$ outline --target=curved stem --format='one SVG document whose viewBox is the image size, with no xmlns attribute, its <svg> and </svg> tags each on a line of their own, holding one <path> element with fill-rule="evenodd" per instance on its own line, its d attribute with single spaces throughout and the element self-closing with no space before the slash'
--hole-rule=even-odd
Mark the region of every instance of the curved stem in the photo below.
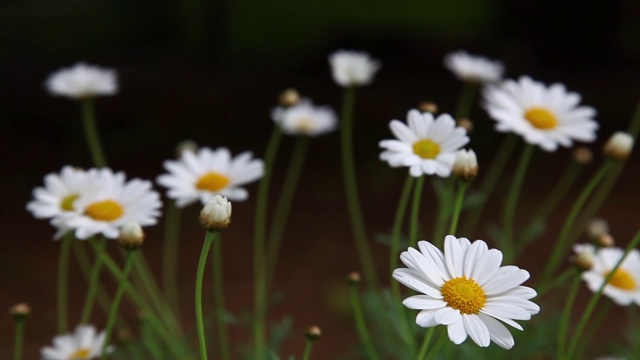
<svg viewBox="0 0 640 360">
<path fill-rule="evenodd" d="M 91 154 L 94 165 L 99 168 L 107 166 L 107 162 L 103 152 L 101 143 L 96 123 L 93 101 L 92 99 L 85 99 L 81 101 L 83 120 L 83 125 L 85 137 Z"/>
<path fill-rule="evenodd" d="M 435 331 L 435 327 L 431 327 L 426 331 L 424 339 L 418 355 L 417 359 L 421 359 L 425 358 L 430 343 L 432 338 Z"/>
<path fill-rule="evenodd" d="M 207 355 L 204 325 L 204 321 L 202 309 L 202 286 L 206 262 L 213 240 L 217 235 L 217 233 L 207 231 L 200 257 L 197 270 L 195 296 L 195 307 L 198 338 L 199 342 L 200 356 L 201 360 L 207 360 Z"/>
<path fill-rule="evenodd" d="M 14 360 L 21 360 L 22 358 L 24 338 L 24 330 L 26 319 L 17 319 L 15 322 L 15 331 L 14 354 Z"/>
<path fill-rule="evenodd" d="M 91 271 L 89 286 L 86 297 L 81 318 L 80 324 L 88 324 L 90 319 L 94 303 L 96 291 L 99 283 L 99 277 L 102 266 L 103 252 L 104 254 L 107 242 L 107 238 L 101 238 L 98 240 L 98 245 L 95 249 L 96 251 L 96 255 L 95 262 Z M 87 241 L 94 241 L 92 238 Z"/>
<path fill-rule="evenodd" d="M 57 304 L 58 326 L 58 333 L 61 334 L 66 333 L 68 329 L 68 280 L 69 260 L 72 242 L 75 240 L 73 234 L 70 230 L 64 236 L 62 240 L 61 248 L 58 267 L 57 292 Z"/>
<path fill-rule="evenodd" d="M 432 239 L 433 244 L 438 247 L 442 247 L 444 242 L 445 233 L 450 216 L 452 212 L 451 205 L 454 187 L 454 182 L 450 179 L 443 179 L 433 178 L 434 191 L 444 191 L 439 194 L 438 209 L 436 219 L 436 223 Z M 436 181 L 442 181 L 443 185 L 440 187 L 436 187 Z"/>
<path fill-rule="evenodd" d="M 305 349 L 303 357 L 303 360 L 309 360 L 310 358 L 311 351 L 314 341 L 307 339 L 306 342 Z"/>
<path fill-rule="evenodd" d="M 409 238 L 409 246 L 416 247 L 418 235 L 419 213 L 422 195 L 422 191 L 424 186 L 425 176 L 423 175 L 418 177 L 414 188 L 410 221 Z"/>
<path fill-rule="evenodd" d="M 229 342 L 226 324 L 225 322 L 226 314 L 226 310 L 224 298 L 223 271 L 223 265 L 221 235 L 219 234 L 214 239 L 212 246 L 213 257 L 212 261 L 215 305 L 216 322 L 218 335 L 220 359 L 226 360 L 230 360 Z"/>
<path fill-rule="evenodd" d="M 464 181 L 460 181 L 458 187 L 458 191 L 457 193 L 455 205 L 449 230 L 449 235 L 455 235 L 457 229 L 459 217 L 460 215 L 466 189 L 468 186 L 468 182 Z"/>
<path fill-rule="evenodd" d="M 561 359 L 566 347 L 566 340 L 569 322 L 570 322 L 571 314 L 580 285 L 582 280 L 580 276 L 576 276 L 572 284 L 569 292 L 567 296 L 562 314 L 561 320 L 557 336 L 557 343 L 556 358 Z"/>
<path fill-rule="evenodd" d="M 168 206 L 165 225 L 164 234 L 163 263 L 163 288 L 165 297 L 169 306 L 178 319 L 180 318 L 180 305 L 178 292 L 178 272 L 179 234 L 181 215 L 180 209 L 176 206 L 175 202 L 171 202 Z"/>
<path fill-rule="evenodd" d="M 447 331 L 443 330 L 435 345 L 434 345 L 429 353 L 426 358 L 426 360 L 433 360 L 440 350 L 440 349 L 444 344 L 447 337 Z M 417 359 L 422 360 L 422 357 Z"/>
<path fill-rule="evenodd" d="M 359 300 L 357 285 L 355 284 L 350 284 L 350 297 L 356 323 L 358 333 L 367 354 L 367 357 L 371 360 L 378 360 L 379 358 L 371 340 L 360 304 L 360 298 Z"/>
</svg>

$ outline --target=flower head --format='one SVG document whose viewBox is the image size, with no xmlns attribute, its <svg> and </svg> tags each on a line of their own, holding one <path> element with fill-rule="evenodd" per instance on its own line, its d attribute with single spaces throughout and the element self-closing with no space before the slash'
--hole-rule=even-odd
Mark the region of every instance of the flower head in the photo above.
<svg viewBox="0 0 640 360">
<path fill-rule="evenodd" d="M 463 149 L 456 152 L 456 156 L 455 161 L 453 167 L 453 175 L 460 178 L 464 180 L 470 181 L 476 177 L 479 169 L 476 155 L 473 150 L 467 150 Z"/>
<path fill-rule="evenodd" d="M 33 190 L 33 200 L 27 204 L 27 209 L 37 218 L 42 218 L 49 219 L 54 218 L 77 211 L 77 202 L 78 198 L 96 190 L 96 184 L 86 171 L 69 166 L 64 166 L 59 173 L 51 173 L 45 176 L 44 181 L 44 187 L 38 187 Z"/>
<path fill-rule="evenodd" d="M 117 76 L 115 71 L 111 69 L 107 69 L 82 63 L 78 63 L 72 67 L 60 69 L 49 76 L 45 84 L 46 89 L 54 96 L 62 96 L 74 99 L 80 99 L 101 96 L 115 95 L 118 91 Z"/>
<path fill-rule="evenodd" d="M 118 239 L 119 244 L 124 248 L 128 250 L 135 250 L 141 247 L 144 242 L 145 235 L 140 225 L 134 222 L 129 222 L 124 225 L 121 230 L 120 235 Z"/>
<path fill-rule="evenodd" d="M 459 345 L 469 336 L 479 346 L 486 347 L 493 341 L 502 348 L 509 349 L 514 345 L 514 339 L 502 322 L 522 331 L 522 327 L 513 320 L 528 320 L 541 309 L 529 300 L 537 295 L 534 289 L 520 285 L 529 278 L 529 273 L 515 266 L 501 266 L 502 254 L 499 250 L 489 249 L 484 241 L 478 239 L 472 243 L 465 238 L 458 238 L 450 235 L 445 238 L 445 254 L 427 241 L 419 241 L 419 250 L 411 248 L 401 254 L 400 258 L 407 267 L 394 270 L 393 276 L 398 282 L 422 294 L 409 297 L 403 301 L 404 305 L 411 309 L 421 310 L 416 319 L 416 323 L 423 327 L 431 327 L 446 324 L 450 340 Z"/>
<path fill-rule="evenodd" d="M 95 359 L 101 356 L 102 351 L 105 346 L 106 335 L 104 331 L 97 334 L 94 326 L 90 325 L 77 325 L 75 332 L 56 336 L 53 339 L 53 347 L 48 346 L 41 349 L 41 355 L 44 360 L 88 360 Z M 107 346 L 107 352 L 113 351 L 113 347 Z"/>
<path fill-rule="evenodd" d="M 374 74 L 380 69 L 380 62 L 371 58 L 367 53 L 356 51 L 338 50 L 329 56 L 329 61 L 331 68 L 334 81 L 341 86 L 346 87 L 368 85 L 372 81 Z"/>
<path fill-rule="evenodd" d="M 504 71 L 504 67 L 502 63 L 498 61 L 493 61 L 483 57 L 471 55 L 464 51 L 458 51 L 446 55 L 444 61 L 445 66 L 460 80 L 463 81 L 475 83 L 481 83 L 494 82 L 501 79 Z"/>
<path fill-rule="evenodd" d="M 574 141 L 591 142 L 595 140 L 595 133 L 598 128 L 598 124 L 593 118 L 597 112 L 592 108 L 585 106 L 578 106 L 581 97 L 576 93 L 568 92 L 563 84 L 553 84 L 548 87 L 523 75 L 518 81 L 507 80 L 498 85 L 486 87 L 484 93 L 484 105 L 490 116 L 497 121 L 496 130 L 502 132 L 513 132 L 523 137 L 526 142 L 539 146 L 546 151 L 555 151 L 559 146 L 571 147 Z"/>
<path fill-rule="evenodd" d="M 183 207 L 200 200 L 202 204 L 206 204 L 212 196 L 218 194 L 224 196 L 233 201 L 242 201 L 248 199 L 248 192 L 240 186 L 254 181 L 262 177 L 264 165 L 261 159 L 252 159 L 251 152 L 244 152 L 232 158 L 229 150 L 223 147 L 213 150 L 207 147 L 201 147 L 197 153 L 189 151 L 184 151 L 178 161 L 164 161 L 164 167 L 170 173 L 161 175 L 157 178 L 157 182 L 161 185 L 168 188 L 167 196 L 175 200 L 178 207 Z"/>
<path fill-rule="evenodd" d="M 596 247 L 592 244 L 587 243 L 583 244 L 574 244 L 573 249 L 576 254 L 569 259 L 575 263 L 577 267 L 583 270 L 587 270 L 591 269 L 595 261 L 596 253 Z"/>
<path fill-rule="evenodd" d="M 640 305 L 640 252 L 634 248 L 622 262 L 620 266 L 615 272 L 609 282 L 603 289 L 603 293 L 614 301 L 617 305 L 626 306 L 632 304 Z M 596 292 L 604 282 L 604 280 L 624 254 L 623 249 L 612 247 L 598 249 L 596 254 L 593 265 L 590 270 L 582 273 L 582 277 L 591 291 Z"/>
<path fill-rule="evenodd" d="M 215 195 L 207 202 L 201 211 L 200 216 L 200 221 L 203 227 L 208 231 L 219 231 L 227 229 L 231 223 L 232 205 L 226 198 L 219 195 Z"/>
<path fill-rule="evenodd" d="M 332 131 L 336 128 L 337 120 L 334 111 L 329 107 L 314 106 L 309 99 L 304 99 L 291 106 L 287 107 L 276 107 L 272 112 L 272 118 L 281 128 L 284 133 L 289 134 L 296 135 L 317 136 Z"/>
<path fill-rule="evenodd" d="M 633 137 L 629 134 L 624 132 L 615 132 L 607 142 L 604 148 L 604 153 L 611 158 L 622 161 L 627 159 L 630 154 L 633 147 L 634 141 Z"/>
<path fill-rule="evenodd" d="M 378 144 L 385 150 L 380 154 L 380 159 L 389 163 L 393 167 L 410 167 L 410 174 L 416 178 L 424 174 L 431 175 L 436 174 L 441 177 L 449 177 L 456 158 L 456 151 L 466 144 L 469 140 L 464 129 L 456 126 L 455 122 L 449 114 L 440 114 L 435 120 L 431 113 L 421 113 L 415 109 L 408 112 L 408 126 L 398 120 L 392 120 L 389 127 L 398 140 L 383 140 Z"/>
</svg>

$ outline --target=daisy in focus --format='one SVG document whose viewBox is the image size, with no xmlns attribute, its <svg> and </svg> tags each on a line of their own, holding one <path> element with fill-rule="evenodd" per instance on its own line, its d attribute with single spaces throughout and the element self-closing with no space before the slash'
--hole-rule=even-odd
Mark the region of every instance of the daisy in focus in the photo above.
<svg viewBox="0 0 640 360">
<path fill-rule="evenodd" d="M 375 74 L 381 66 L 379 61 L 373 59 L 365 52 L 343 50 L 339 50 L 329 56 L 329 61 L 334 81 L 339 85 L 343 87 L 347 87 L 367 85 L 372 81 Z"/>
<path fill-rule="evenodd" d="M 617 304 L 623 306 L 627 306 L 633 303 L 640 306 L 640 252 L 634 248 L 623 261 L 609 282 L 603 289 L 603 294 L 609 297 Z M 591 291 L 596 292 L 604 282 L 605 278 L 611 270 L 624 254 L 623 248 L 600 248 L 597 252 L 591 269 L 582 273 L 582 277 Z"/>
<path fill-rule="evenodd" d="M 464 51 L 458 51 L 446 55 L 444 59 L 445 67 L 453 73 L 459 80 L 474 83 L 484 83 L 495 82 L 501 79 L 504 72 L 504 67 L 502 63 L 498 61 L 493 61 L 483 57 L 471 55 Z"/>
<path fill-rule="evenodd" d="M 53 339 L 53 347 L 48 346 L 41 349 L 42 360 L 89 360 L 99 358 L 103 349 L 106 335 L 104 331 L 97 334 L 94 326 L 90 325 L 77 325 L 75 332 L 56 336 Z M 113 351 L 112 347 L 108 346 L 107 352 Z"/>
<path fill-rule="evenodd" d="M 337 119 L 335 113 L 330 107 L 324 106 L 314 106 L 310 100 L 306 99 L 302 99 L 294 105 L 287 107 L 276 107 L 272 112 L 272 118 L 281 128 L 284 133 L 292 135 L 318 136 L 329 132 L 335 130 L 337 123 Z"/>
<path fill-rule="evenodd" d="M 398 140 L 384 140 L 379 143 L 380 147 L 386 149 L 380 154 L 380 159 L 387 162 L 393 167 L 400 167 L 405 166 L 410 168 L 410 174 L 416 178 L 424 174 L 429 175 L 435 174 L 441 177 L 446 177 L 450 176 L 456 157 L 456 152 L 469 141 L 466 130 L 461 127 L 456 127 L 456 123 L 450 115 L 441 113 L 435 120 L 431 113 L 421 113 L 415 109 L 408 112 L 408 126 L 398 120 L 392 120 L 389 127 Z"/>
<path fill-rule="evenodd" d="M 196 153 L 185 150 L 177 161 L 164 161 L 164 167 L 170 173 L 161 175 L 157 179 L 157 183 L 169 189 L 166 196 L 175 200 L 178 207 L 184 207 L 200 200 L 202 204 L 206 204 L 213 195 L 221 195 L 233 201 L 242 201 L 248 199 L 248 191 L 241 186 L 259 179 L 263 176 L 264 164 L 262 160 L 252 158 L 251 152 L 244 152 L 232 158 L 230 151 L 223 147 L 213 150 L 204 146 Z"/>
<path fill-rule="evenodd" d="M 107 69 L 83 63 L 78 63 L 71 67 L 61 69 L 51 74 L 45 82 L 45 87 L 51 95 L 58 96 L 62 96 L 74 99 L 80 99 L 91 98 L 97 96 L 107 96 L 114 95 L 118 92 L 117 76 L 115 71 L 111 69 Z"/>
<path fill-rule="evenodd" d="M 495 129 L 501 132 L 513 132 L 523 137 L 527 143 L 539 146 L 546 151 L 555 151 L 559 146 L 571 147 L 574 141 L 591 142 L 595 140 L 598 124 L 594 119 L 596 112 L 593 108 L 586 106 L 579 106 L 580 96 L 576 93 L 567 91 L 564 85 L 558 83 L 547 86 L 528 77 L 524 76 L 517 81 L 507 80 L 498 85 L 486 87 L 484 91 L 484 107 L 492 118 L 497 121 Z"/>
<path fill-rule="evenodd" d="M 487 347 L 492 341 L 503 348 L 510 349 L 515 343 L 512 335 L 502 322 L 523 331 L 523 329 L 515 320 L 528 320 L 540 310 L 539 306 L 529 300 L 537 295 L 534 289 L 520 285 L 529 278 L 529 273 L 515 266 L 501 266 L 502 254 L 498 249 L 489 249 L 484 241 L 478 239 L 472 243 L 465 238 L 457 238 L 449 234 L 445 239 L 444 253 L 427 241 L 418 241 L 419 251 L 411 248 L 401 254 L 400 259 L 408 268 L 394 269 L 393 276 L 398 282 L 422 294 L 409 297 L 403 301 L 404 305 L 411 309 L 421 310 L 416 319 L 418 325 L 424 327 L 446 325 L 450 340 L 456 344 L 463 343 L 469 336 L 478 346 Z"/>
</svg>

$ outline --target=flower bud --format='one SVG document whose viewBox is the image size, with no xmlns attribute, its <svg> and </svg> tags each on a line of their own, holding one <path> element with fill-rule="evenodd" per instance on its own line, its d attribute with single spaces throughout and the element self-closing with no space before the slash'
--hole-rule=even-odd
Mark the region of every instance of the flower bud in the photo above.
<svg viewBox="0 0 640 360">
<path fill-rule="evenodd" d="M 428 101 L 424 101 L 419 104 L 418 107 L 419 111 L 424 113 L 426 112 L 430 113 L 435 114 L 438 112 L 438 108 L 437 104 Z"/>
<path fill-rule="evenodd" d="M 231 220 L 232 207 L 230 202 L 226 198 L 219 195 L 214 195 L 208 202 L 201 211 L 200 216 L 200 222 L 205 229 L 212 232 L 224 230 L 229 227 Z"/>
<path fill-rule="evenodd" d="M 300 96 L 298 92 L 294 89 L 289 88 L 283 91 L 279 96 L 278 101 L 282 107 L 288 107 L 292 106 L 296 104 L 300 101 Z"/>
<path fill-rule="evenodd" d="M 592 161 L 593 157 L 593 153 L 592 152 L 589 148 L 582 146 L 575 148 L 572 154 L 573 156 L 574 161 L 575 161 L 580 164 L 584 165 L 588 164 Z"/>
<path fill-rule="evenodd" d="M 613 247 L 615 244 L 615 240 L 610 234 L 606 233 L 601 235 L 597 238 L 597 242 L 600 246 L 605 247 Z"/>
<path fill-rule="evenodd" d="M 30 315 L 31 309 L 29 305 L 25 303 L 19 303 L 12 306 L 9 311 L 11 317 L 16 321 L 22 321 L 24 320 Z"/>
<path fill-rule="evenodd" d="M 350 272 L 348 276 L 348 280 L 350 284 L 356 284 L 360 283 L 361 279 L 361 275 L 357 272 Z"/>
<path fill-rule="evenodd" d="M 573 249 L 575 253 L 570 259 L 578 268 L 585 271 L 591 269 L 595 261 L 596 255 L 596 247 L 591 244 L 574 244 Z"/>
<path fill-rule="evenodd" d="M 144 241 L 145 236 L 143 231 L 141 227 L 138 223 L 133 222 L 129 222 L 122 227 L 120 231 L 120 235 L 118 241 L 119 245 L 127 250 L 135 250 L 141 247 Z"/>
<path fill-rule="evenodd" d="M 176 147 L 176 155 L 179 159 L 185 151 L 189 151 L 194 153 L 198 151 L 199 147 L 198 143 L 192 140 L 187 139 L 187 140 L 180 141 Z"/>
<path fill-rule="evenodd" d="M 588 238 L 593 241 L 597 241 L 601 235 L 609 233 L 609 227 L 607 221 L 601 218 L 593 218 L 589 223 L 586 230 Z"/>
<path fill-rule="evenodd" d="M 305 335 L 308 340 L 314 342 L 316 341 L 320 338 L 321 334 L 321 329 L 317 326 L 311 326 L 306 330 Z"/>
<path fill-rule="evenodd" d="M 470 181 L 474 179 L 477 175 L 479 167 L 478 166 L 476 154 L 473 150 L 465 150 L 463 149 L 456 152 L 456 156 L 452 171 L 453 175 L 466 181 Z"/>
<path fill-rule="evenodd" d="M 466 118 L 462 118 L 457 120 L 457 126 L 464 128 L 468 133 L 472 132 L 474 127 L 473 123 L 470 119 Z"/>
<path fill-rule="evenodd" d="M 615 132 L 607 142 L 604 147 L 604 153 L 609 157 L 615 160 L 623 161 L 627 159 L 633 147 L 634 143 L 634 139 L 630 134 L 623 132 Z"/>
</svg>

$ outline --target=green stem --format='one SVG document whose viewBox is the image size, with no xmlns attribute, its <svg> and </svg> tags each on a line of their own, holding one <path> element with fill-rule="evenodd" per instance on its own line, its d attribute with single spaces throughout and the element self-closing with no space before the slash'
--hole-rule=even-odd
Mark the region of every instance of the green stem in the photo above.
<svg viewBox="0 0 640 360">
<path fill-rule="evenodd" d="M 636 104 L 636 108 L 633 115 L 632 114 L 632 119 L 630 123 L 628 128 L 628 132 L 635 138 L 637 138 L 640 133 L 640 101 Z"/>
<path fill-rule="evenodd" d="M 309 139 L 307 136 L 298 136 L 295 145 L 282 188 L 279 200 L 276 207 L 270 232 L 269 231 L 267 250 L 267 260 L 266 260 L 268 271 L 267 280 L 267 284 L 272 284 L 275 274 L 279 252 L 282 244 L 284 231 L 290 212 L 294 197 L 299 181 L 308 149 Z"/>
<path fill-rule="evenodd" d="M 432 338 L 435 331 L 435 327 L 431 327 L 426 331 L 425 336 L 418 355 L 417 359 L 424 359 L 426 355 L 430 343 Z"/>
<path fill-rule="evenodd" d="M 612 164 L 610 161 L 606 161 L 585 187 L 579 196 L 571 209 L 569 214 L 565 220 L 550 260 L 543 273 L 540 284 L 545 284 L 553 273 L 556 271 L 560 264 L 560 262 L 567 250 L 567 243 L 577 217 L 581 209 L 583 209 L 584 205 L 588 198 L 605 175 L 611 168 Z"/>
<path fill-rule="evenodd" d="M 449 230 L 449 235 L 455 235 L 458 226 L 458 222 L 461 211 L 462 206 L 465 192 L 468 186 L 468 181 L 460 181 L 458 186 L 458 190 L 456 198 L 455 206 L 452 217 L 451 224 Z"/>
<path fill-rule="evenodd" d="M 375 360 L 379 359 L 378 355 L 375 349 L 371 340 L 361 307 L 356 284 L 350 284 L 350 296 L 358 333 L 366 352 L 369 359 L 371 360 Z"/>
<path fill-rule="evenodd" d="M 577 270 L 573 267 L 565 270 L 559 275 L 554 277 L 554 281 L 549 283 L 545 283 L 536 289 L 537 291 L 537 297 L 539 298 L 546 294 L 549 291 L 557 287 L 562 285 L 567 280 L 577 274 Z"/>
<path fill-rule="evenodd" d="M 266 299 L 267 295 L 266 282 L 266 261 L 265 248 L 266 226 L 266 214 L 268 201 L 269 189 L 272 173 L 273 166 L 282 135 L 281 129 L 276 125 L 268 143 L 265 158 L 265 166 L 264 175 L 259 183 L 259 187 L 257 195 L 256 212 L 254 233 L 255 235 L 254 251 L 253 255 L 254 259 L 254 326 L 253 330 L 254 340 L 254 360 L 260 360 L 266 359 L 267 355 L 266 326 Z"/>
<path fill-rule="evenodd" d="M 438 353 L 440 349 L 444 344 L 447 337 L 447 331 L 443 330 L 435 345 L 433 346 L 431 350 L 428 354 L 426 358 L 426 360 L 431 360 L 435 358 L 435 357 Z M 422 360 L 422 358 L 418 358 L 418 360 Z"/>
<path fill-rule="evenodd" d="M 534 146 L 530 144 L 526 144 L 519 161 L 517 169 L 507 198 L 507 202 L 504 210 L 503 219 L 503 227 L 502 248 L 504 255 L 504 262 L 509 263 L 514 260 L 515 252 L 515 242 L 513 238 L 515 216 L 518 202 L 524 180 L 529 163 L 534 150 Z"/>
<path fill-rule="evenodd" d="M 314 341 L 312 340 L 307 339 L 306 342 L 305 349 L 303 357 L 303 360 L 309 360 L 310 358 L 311 351 Z"/>
<path fill-rule="evenodd" d="M 105 238 L 101 238 L 98 241 L 98 245 L 95 249 L 96 251 L 96 255 L 95 262 L 92 268 L 90 277 L 89 286 L 86 297 L 81 318 L 80 324 L 88 324 L 90 319 L 94 303 L 96 291 L 99 284 L 99 276 L 101 271 L 102 265 L 103 254 L 105 253 L 105 248 L 108 240 Z M 94 241 L 92 238 L 87 241 Z"/>
<path fill-rule="evenodd" d="M 377 289 L 378 285 L 377 277 L 370 248 L 366 238 L 365 226 L 360 205 L 354 161 L 354 157 L 352 140 L 353 122 L 353 110 L 355 98 L 355 87 L 350 87 L 345 90 L 342 109 L 341 134 L 341 145 L 343 172 L 348 209 L 352 227 L 353 234 L 363 273 L 369 287 L 373 289 Z"/>
<path fill-rule="evenodd" d="M 439 195 L 437 218 L 432 241 L 433 244 L 438 247 L 443 247 L 446 228 L 451 212 L 451 198 L 453 191 L 454 182 L 449 179 L 443 179 L 433 178 L 434 190 L 440 191 L 435 185 L 437 181 L 442 181 L 445 183 L 441 188 L 445 190 Z"/>
<path fill-rule="evenodd" d="M 70 252 L 74 239 L 73 233 L 69 230 L 64 236 L 62 240 L 61 248 L 58 267 L 57 292 L 57 304 L 58 326 L 58 333 L 61 334 L 66 333 L 68 329 L 68 276 Z"/>
<path fill-rule="evenodd" d="M 92 158 L 94 165 L 99 168 L 107 166 L 107 162 L 103 152 L 101 143 L 96 123 L 94 107 L 92 99 L 84 99 L 81 103 L 82 109 L 84 133 Z"/>
<path fill-rule="evenodd" d="M 178 275 L 179 271 L 178 264 L 179 242 L 179 234 L 181 218 L 181 214 L 180 209 L 176 206 L 175 202 L 171 202 L 168 206 L 165 225 L 164 234 L 163 265 L 163 288 L 166 300 L 169 306 L 178 319 L 180 319 L 180 308 L 178 284 Z"/>
<path fill-rule="evenodd" d="M 207 355 L 205 335 L 204 324 L 204 319 L 202 309 L 202 288 L 204 273 L 206 262 L 213 240 L 217 236 L 218 232 L 211 232 L 207 231 L 200 257 L 197 270 L 195 294 L 195 307 L 197 326 L 200 354 L 200 360 L 207 360 Z"/>
<path fill-rule="evenodd" d="M 226 315 L 226 310 L 224 297 L 223 274 L 223 265 L 222 250 L 221 235 L 214 237 L 212 253 L 214 291 L 216 320 L 219 344 L 220 359 L 226 360 L 230 360 L 229 340 L 225 321 Z"/>
<path fill-rule="evenodd" d="M 604 320 L 608 315 L 613 303 L 612 301 L 606 301 L 600 307 L 596 313 L 591 320 L 592 322 L 588 329 L 586 330 L 584 335 L 581 340 L 585 344 L 590 344 L 593 337 L 598 330 L 601 329 L 601 325 Z M 632 319 L 628 322 L 631 324 L 638 324 Z M 634 307 L 627 307 L 627 309 L 634 309 Z"/>
<path fill-rule="evenodd" d="M 110 341 L 116 318 L 118 309 L 128 281 L 128 277 L 131 271 L 134 260 L 134 250 L 127 251 L 127 255 L 122 276 L 119 280 L 120 282 L 109 313 L 106 329 L 105 342 L 101 354 L 101 360 L 106 360 L 108 345 Z"/>
<path fill-rule="evenodd" d="M 578 274 L 574 279 L 569 292 L 567 296 L 562 314 L 561 320 L 557 336 L 557 342 L 556 359 L 562 359 L 562 356 L 566 348 L 566 340 L 568 328 L 569 323 L 571 318 L 571 314 L 580 285 L 582 281 L 581 277 Z"/>
<path fill-rule="evenodd" d="M 640 231 L 638 231 L 632 240 L 625 249 L 623 255 L 615 265 L 608 273 L 599 289 L 591 298 L 580 320 L 572 338 L 568 350 L 564 359 L 572 359 L 576 353 L 578 342 L 581 338 L 582 333 L 594 310 L 599 300 L 603 293 L 604 288 L 610 281 L 630 251 L 640 244 Z"/>
<path fill-rule="evenodd" d="M 15 332 L 14 355 L 14 360 L 21 360 L 22 358 L 24 338 L 24 330 L 26 319 L 18 319 L 14 322 L 16 323 L 15 328 L 16 334 Z"/>
<path fill-rule="evenodd" d="M 425 178 L 424 174 L 416 179 L 416 183 L 414 189 L 410 219 L 409 240 L 409 246 L 414 247 L 417 245 L 418 238 L 419 213 Z"/>
<path fill-rule="evenodd" d="M 152 331 L 147 319 L 144 318 L 140 320 L 140 334 L 143 344 L 144 348 L 151 354 L 153 359 L 160 359 L 164 357 L 161 351 L 155 336 Z"/>
<path fill-rule="evenodd" d="M 468 82 L 464 82 L 463 86 L 456 108 L 455 115 L 457 120 L 464 118 L 468 118 L 470 114 L 478 88 L 478 84 Z"/>
</svg>

